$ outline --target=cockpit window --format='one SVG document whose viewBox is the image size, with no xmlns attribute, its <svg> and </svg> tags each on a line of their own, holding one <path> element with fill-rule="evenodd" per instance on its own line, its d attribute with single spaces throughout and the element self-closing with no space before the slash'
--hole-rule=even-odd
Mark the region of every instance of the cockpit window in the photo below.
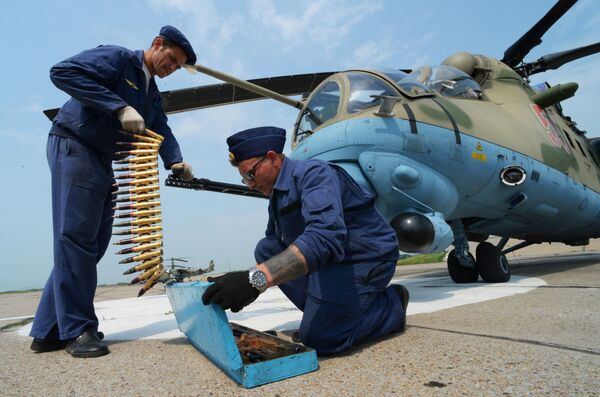
<svg viewBox="0 0 600 397">
<path fill-rule="evenodd" d="M 382 71 L 391 79 L 396 82 L 401 89 L 407 96 L 412 97 L 424 95 L 433 95 L 427 88 L 426 86 L 415 79 L 412 75 L 398 70 L 386 69 Z"/>
<path fill-rule="evenodd" d="M 301 115 L 296 135 L 297 143 L 303 139 L 312 134 L 315 129 L 322 124 L 336 116 L 338 110 L 340 99 L 340 88 L 337 82 L 332 81 L 327 83 L 314 95 Z"/>
<path fill-rule="evenodd" d="M 409 74 L 430 89 L 444 96 L 451 97 L 456 97 L 480 99 L 482 95 L 481 86 L 472 79 L 469 75 L 458 69 L 447 65 L 441 65 L 433 67 L 427 66 L 420 67 Z"/>
<path fill-rule="evenodd" d="M 372 75 L 358 72 L 348 72 L 346 75 L 350 83 L 350 91 L 347 109 L 347 113 L 354 113 L 362 110 L 380 105 L 381 99 L 372 97 L 375 95 L 382 95 L 397 96 L 398 94 L 393 88 L 383 81 Z"/>
</svg>

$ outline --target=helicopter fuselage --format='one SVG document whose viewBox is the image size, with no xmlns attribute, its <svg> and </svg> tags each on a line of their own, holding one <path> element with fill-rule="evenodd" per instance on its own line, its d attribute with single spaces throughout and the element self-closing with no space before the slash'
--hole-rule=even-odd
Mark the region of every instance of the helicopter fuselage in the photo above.
<svg viewBox="0 0 600 397">
<path fill-rule="evenodd" d="M 398 79 L 398 74 L 373 71 L 349 71 L 334 75 L 322 82 L 307 99 L 297 121 L 291 158 L 316 158 L 333 162 L 345 168 L 359 184 L 377 195 L 376 206 L 391 223 L 401 214 L 418 213 L 428 216 L 436 229 L 460 220 L 467 233 L 473 235 L 494 235 L 536 242 L 560 241 L 570 244 L 579 244 L 600 235 L 600 173 L 597 154 L 589 142 L 555 106 L 541 107 L 531 100 L 536 93 L 513 69 L 492 58 L 477 56 L 479 66 L 473 74 L 480 86 L 480 91 L 453 96 L 456 80 L 442 80 L 423 82 L 424 89 L 407 83 L 411 78 Z M 382 111 L 384 98 L 373 98 L 369 104 L 364 98 L 370 92 L 376 95 L 392 96 L 393 106 L 388 114 Z M 446 238 L 415 251 L 427 252 L 446 248 L 453 241 Z M 356 97 L 361 97 L 359 111 L 353 108 Z M 394 89 L 380 92 L 383 86 Z"/>
</svg>

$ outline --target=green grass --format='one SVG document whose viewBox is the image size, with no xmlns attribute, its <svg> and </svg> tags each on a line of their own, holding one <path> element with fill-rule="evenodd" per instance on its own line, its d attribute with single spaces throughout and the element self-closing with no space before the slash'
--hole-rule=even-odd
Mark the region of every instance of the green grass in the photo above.
<svg viewBox="0 0 600 397">
<path fill-rule="evenodd" d="M 435 263 L 442 262 L 445 254 L 445 252 L 440 252 L 436 253 L 432 253 L 428 254 L 416 255 L 402 259 L 398 260 L 397 265 L 409 265 L 416 264 L 431 263 Z"/>
</svg>

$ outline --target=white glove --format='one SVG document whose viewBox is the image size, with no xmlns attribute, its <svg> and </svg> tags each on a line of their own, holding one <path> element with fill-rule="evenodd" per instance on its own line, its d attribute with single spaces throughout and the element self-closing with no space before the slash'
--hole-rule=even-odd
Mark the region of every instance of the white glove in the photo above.
<svg viewBox="0 0 600 397">
<path fill-rule="evenodd" d="M 132 106 L 127 106 L 122 108 L 117 111 L 118 118 L 124 130 L 136 133 L 143 133 L 145 130 L 145 123 L 142 117 Z"/>
<path fill-rule="evenodd" d="M 192 168 L 188 163 L 184 162 L 179 162 L 181 163 L 176 163 L 172 165 L 170 169 L 175 177 L 176 177 L 185 181 L 190 181 L 194 178 L 192 172 Z"/>
</svg>

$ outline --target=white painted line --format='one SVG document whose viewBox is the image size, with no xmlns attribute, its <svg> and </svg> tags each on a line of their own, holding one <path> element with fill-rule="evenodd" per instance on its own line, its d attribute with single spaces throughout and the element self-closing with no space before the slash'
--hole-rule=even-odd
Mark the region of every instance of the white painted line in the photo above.
<svg viewBox="0 0 600 397">
<path fill-rule="evenodd" d="M 96 313 L 100 323 L 99 329 L 104 332 L 106 340 L 168 339 L 184 336 L 179 330 L 166 294 L 144 297 L 105 301 L 95 303 Z M 410 302 L 408 308 L 408 315 L 433 312 L 453 307 L 525 293 L 546 284 L 542 279 L 512 275 L 511 282 L 499 284 L 474 283 L 470 284 L 455 284 L 447 277 L 427 277 L 403 279 L 399 278 L 393 279 L 391 283 L 399 283 L 406 286 L 410 293 Z M 283 294 L 278 288 L 271 288 L 259 296 L 256 302 L 238 313 L 227 312 L 229 320 L 257 330 L 293 330 L 299 327 L 302 314 Z M 28 335 L 31 323 L 19 329 L 19 334 Z"/>
<path fill-rule="evenodd" d="M 0 321 L 4 321 L 25 319 L 33 318 L 35 316 L 33 315 L 30 315 L 26 316 L 14 317 L 4 318 L 0 318 Z"/>
</svg>

